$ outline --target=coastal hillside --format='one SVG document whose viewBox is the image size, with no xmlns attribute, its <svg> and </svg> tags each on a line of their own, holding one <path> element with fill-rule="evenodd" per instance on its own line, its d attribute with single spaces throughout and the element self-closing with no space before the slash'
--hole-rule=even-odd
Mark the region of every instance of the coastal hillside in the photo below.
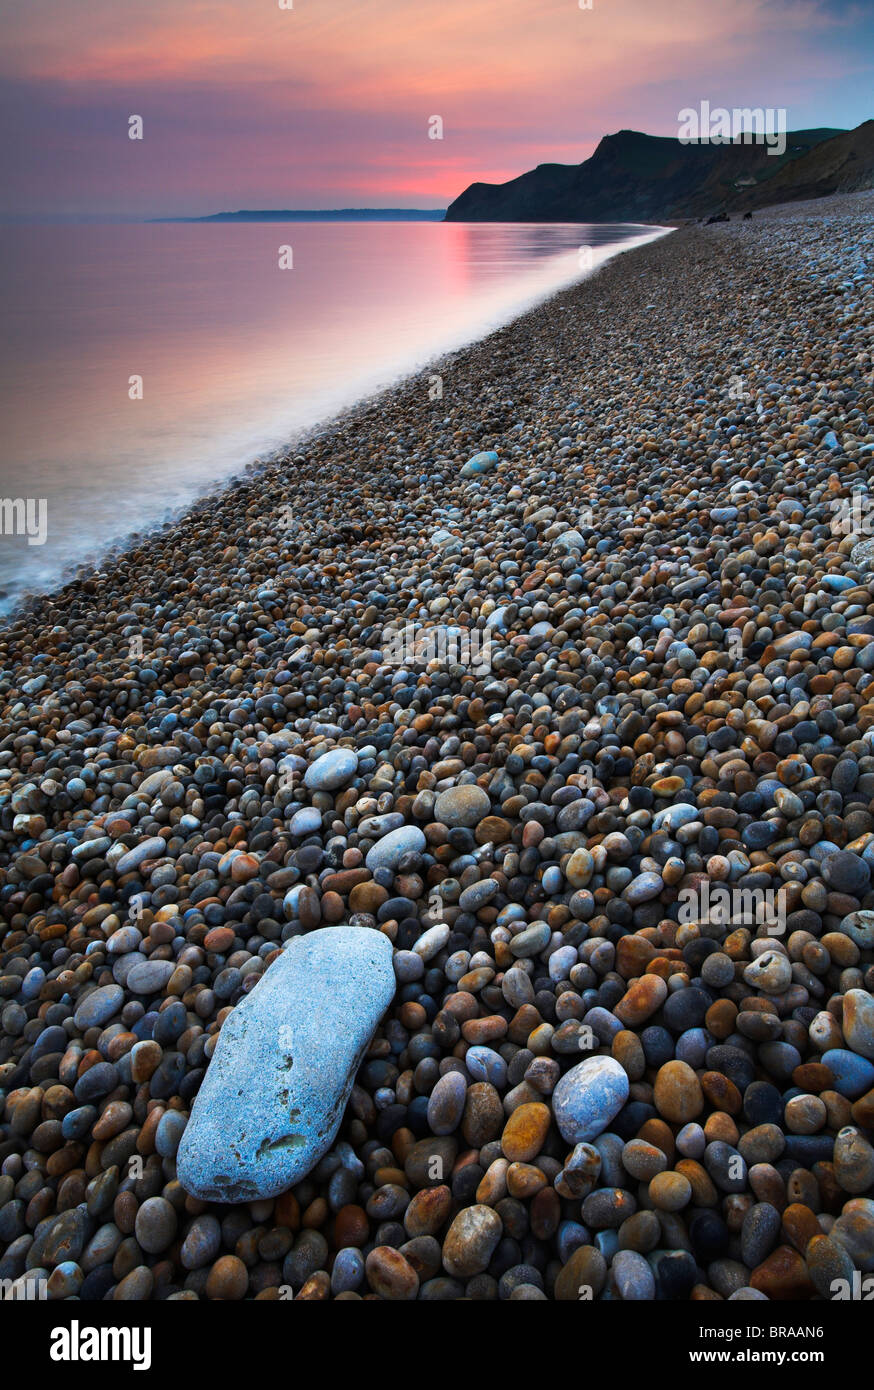
<svg viewBox="0 0 874 1390">
<path fill-rule="evenodd" d="M 786 133 L 786 152 L 772 155 L 765 144 L 681 143 L 679 139 L 653 136 L 627 129 L 603 138 L 591 158 L 578 165 L 544 164 L 502 185 L 473 183 L 448 207 L 446 221 L 607 221 L 668 222 L 754 208 L 774 203 L 867 189 L 874 186 L 874 121 L 869 120 L 850 132 L 824 128 Z"/>
</svg>

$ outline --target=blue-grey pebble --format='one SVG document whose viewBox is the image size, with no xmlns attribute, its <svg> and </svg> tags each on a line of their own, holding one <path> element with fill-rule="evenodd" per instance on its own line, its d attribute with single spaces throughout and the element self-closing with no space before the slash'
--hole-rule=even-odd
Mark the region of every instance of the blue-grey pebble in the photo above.
<svg viewBox="0 0 874 1390">
<path fill-rule="evenodd" d="M 115 865 L 115 876 L 119 878 L 137 868 L 147 859 L 157 859 L 165 856 L 167 851 L 166 841 L 161 836 L 155 836 L 146 839 L 121 857 Z"/>
<path fill-rule="evenodd" d="M 222 1229 L 218 1218 L 211 1214 L 205 1213 L 195 1217 L 184 1238 L 180 1252 L 180 1261 L 185 1269 L 192 1270 L 203 1268 L 213 1262 L 219 1254 L 222 1242 Z"/>
<path fill-rule="evenodd" d="M 165 987 L 176 967 L 174 961 L 160 960 L 147 960 L 135 965 L 128 974 L 126 983 L 128 990 L 136 994 L 152 994 L 160 992 Z"/>
<path fill-rule="evenodd" d="M 584 1059 L 561 1077 L 552 1095 L 552 1107 L 556 1122 L 564 1140 L 571 1145 L 593 1140 L 605 1130 L 624 1105 L 629 1096 L 629 1083 L 627 1073 L 613 1058 L 597 1055 Z"/>
<path fill-rule="evenodd" d="M 747 1190 L 747 1165 L 738 1151 L 724 1141 L 713 1141 L 706 1146 L 703 1158 L 705 1167 L 716 1186 L 724 1193 L 743 1192 Z"/>
<path fill-rule="evenodd" d="M 289 823 L 289 831 L 293 835 L 302 837 L 320 831 L 322 819 L 321 811 L 314 807 L 302 807 L 292 817 Z"/>
<path fill-rule="evenodd" d="M 187 1124 L 187 1115 L 180 1111 L 168 1110 L 162 1116 L 158 1124 L 155 1136 L 155 1146 L 159 1155 L 164 1158 L 174 1158 L 176 1154 Z"/>
<path fill-rule="evenodd" d="M 507 1063 L 499 1053 L 485 1046 L 472 1046 L 467 1051 L 464 1058 L 465 1065 L 474 1082 L 488 1082 L 501 1091 L 505 1088 L 507 1080 Z"/>
<path fill-rule="evenodd" d="M 652 1269 L 642 1254 L 631 1250 L 620 1250 L 614 1255 L 611 1266 L 611 1281 L 619 1298 L 625 1301 L 652 1301 L 655 1296 L 655 1279 Z"/>
<path fill-rule="evenodd" d="M 686 1030 L 677 1040 L 675 1050 L 675 1055 L 677 1059 L 685 1062 L 694 1069 L 704 1068 L 706 1054 L 710 1047 L 714 1045 L 715 1040 L 707 1030 L 699 1027 Z"/>
<path fill-rule="evenodd" d="M 325 753 L 308 766 L 304 778 L 304 783 L 309 790 L 320 791 L 332 791 L 342 786 L 355 775 L 358 765 L 358 755 L 354 750 L 346 748 L 336 748 Z"/>
<path fill-rule="evenodd" d="M 119 984 L 110 984 L 96 988 L 90 992 L 79 1004 L 74 1015 L 75 1026 L 83 1031 L 91 1027 L 102 1027 L 123 1007 L 125 1000 L 124 991 Z"/>
<path fill-rule="evenodd" d="M 342 1292 L 357 1291 L 363 1283 L 365 1274 L 365 1264 L 364 1257 L 359 1249 L 352 1247 L 346 1247 L 337 1252 L 331 1274 L 331 1290 L 334 1295 Z"/>
<path fill-rule="evenodd" d="M 782 1221 L 780 1213 L 770 1203 L 762 1202 L 754 1205 L 746 1213 L 743 1220 L 741 1232 L 741 1256 L 744 1263 L 752 1270 L 764 1261 L 778 1242 Z"/>
<path fill-rule="evenodd" d="M 405 825 L 390 833 L 376 842 L 367 853 L 365 860 L 366 867 L 372 872 L 380 868 L 395 869 L 403 855 L 414 852 L 420 853 L 425 847 L 426 843 L 424 834 L 418 826 Z"/>
<path fill-rule="evenodd" d="M 835 1079 L 835 1089 L 842 1095 L 852 1100 L 857 1099 L 874 1086 L 874 1063 L 847 1049 L 830 1049 L 823 1054 L 821 1060 L 833 1072 Z"/>
</svg>

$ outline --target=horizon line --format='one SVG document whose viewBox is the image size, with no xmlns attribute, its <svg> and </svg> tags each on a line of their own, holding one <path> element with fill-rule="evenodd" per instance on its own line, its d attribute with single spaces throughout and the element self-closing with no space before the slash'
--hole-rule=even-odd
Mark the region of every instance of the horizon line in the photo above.
<svg viewBox="0 0 874 1390">
<path fill-rule="evenodd" d="M 135 215 L 109 211 L 97 213 L 78 212 L 74 213 L 27 212 L 19 213 L 0 212 L 0 226 L 79 224 L 151 225 L 156 223 L 203 222 L 213 220 L 240 219 L 325 218 L 366 215 L 388 219 L 393 215 L 402 215 L 407 218 L 430 218 L 446 213 L 449 202 L 433 208 L 397 207 L 364 207 L 283 209 L 279 208 L 224 210 L 215 213 L 185 214 Z"/>
</svg>

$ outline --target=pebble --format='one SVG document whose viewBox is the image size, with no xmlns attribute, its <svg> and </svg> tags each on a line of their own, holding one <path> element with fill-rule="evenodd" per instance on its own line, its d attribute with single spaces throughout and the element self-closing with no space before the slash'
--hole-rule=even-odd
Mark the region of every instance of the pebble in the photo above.
<svg viewBox="0 0 874 1390">
<path fill-rule="evenodd" d="M 834 1142 L 833 1157 L 835 1177 L 839 1185 L 844 1191 L 854 1195 L 862 1195 L 874 1188 L 874 1148 L 862 1132 L 853 1126 L 844 1126 L 839 1132 Z"/>
<path fill-rule="evenodd" d="M 781 1231 L 781 1219 L 780 1212 L 770 1204 L 763 1202 L 750 1207 L 744 1216 L 741 1231 L 741 1259 L 752 1270 L 762 1264 L 777 1242 Z"/>
<path fill-rule="evenodd" d="M 431 1132 L 437 1135 L 451 1134 L 457 1129 L 462 1120 L 467 1094 L 467 1082 L 460 1072 L 449 1072 L 438 1080 L 429 1097 L 427 1112 L 427 1119 Z"/>
<path fill-rule="evenodd" d="M 156 1196 L 148 1199 L 140 1206 L 136 1216 L 135 1229 L 136 1239 L 143 1250 L 153 1255 L 165 1250 L 172 1242 L 176 1233 L 177 1225 L 176 1213 L 171 1203 L 163 1197 Z"/>
<path fill-rule="evenodd" d="M 437 797 L 434 807 L 434 814 L 441 823 L 451 828 L 474 828 L 489 814 L 491 807 L 489 796 L 482 788 L 474 784 L 463 784 L 451 788 L 443 792 Z"/>
<path fill-rule="evenodd" d="M 699 1079 L 694 1070 L 684 1061 L 672 1061 L 666 1063 L 659 1069 L 653 1090 L 653 1100 L 660 1115 L 666 1120 L 683 1125 L 696 1119 L 704 1108 L 704 1100 Z"/>
<path fill-rule="evenodd" d="M 120 1011 L 125 1002 L 125 993 L 121 986 L 114 984 L 108 984 L 93 990 L 87 994 L 75 1012 L 74 1021 L 75 1027 L 83 1031 L 93 1027 L 102 1027 Z"/>
<path fill-rule="evenodd" d="M 347 783 L 356 773 L 358 766 L 358 755 L 355 750 L 347 748 L 337 748 L 327 752 L 310 764 L 304 776 L 304 784 L 310 791 L 333 791 Z"/>
<path fill-rule="evenodd" d="M 419 1278 L 414 1268 L 400 1251 L 388 1245 L 376 1246 L 367 1256 L 363 1267 L 369 1288 L 381 1298 L 390 1301 L 409 1301 L 416 1298 L 419 1288 Z"/>
<path fill-rule="evenodd" d="M 856 1099 L 874 1086 L 874 1063 L 846 1049 L 834 1048 L 822 1053 L 822 1063 L 832 1071 L 834 1079 L 834 1089 L 851 1100 Z"/>
<path fill-rule="evenodd" d="M 475 1204 L 465 1208 L 456 1215 L 449 1228 L 443 1246 L 442 1261 L 447 1273 L 459 1278 L 468 1278 L 486 1270 L 503 1231 L 503 1224 L 499 1215 L 488 1206 Z"/>
<path fill-rule="evenodd" d="M 537 1157 L 542 1148 L 551 1123 L 552 1115 L 549 1107 L 541 1102 L 524 1103 L 517 1107 L 510 1116 L 504 1128 L 501 1138 L 501 1147 L 505 1157 L 511 1162 L 526 1162 Z M 563 1137 L 568 1137 L 562 1129 Z"/>
<path fill-rule="evenodd" d="M 744 979 L 751 986 L 769 994 L 783 994 L 792 982 L 792 967 L 788 957 L 776 951 L 770 951 L 757 957 L 744 971 Z"/>
<path fill-rule="evenodd" d="M 646 1259 L 640 1254 L 631 1250 L 620 1250 L 614 1257 L 611 1264 L 610 1273 L 611 1286 L 622 1301 L 649 1301 L 655 1298 L 655 1277 Z"/>
<path fill-rule="evenodd" d="M 379 839 L 368 852 L 365 859 L 367 869 L 371 871 L 395 869 L 405 855 L 417 853 L 424 849 L 426 842 L 423 832 L 416 826 L 402 826 Z"/>
<path fill-rule="evenodd" d="M 126 988 L 131 992 L 137 994 L 156 994 L 165 988 L 174 972 L 175 966 L 172 961 L 156 960 L 135 964 L 126 977 Z"/>
<path fill-rule="evenodd" d="M 843 999 L 841 1028 L 849 1049 L 870 1061 L 874 1061 L 874 997 L 863 989 L 850 989 L 844 994 Z"/>
<path fill-rule="evenodd" d="M 602 1133 L 622 1108 L 629 1095 L 629 1081 L 624 1069 L 611 1057 L 589 1057 L 574 1066 L 562 1076 L 552 1095 L 552 1110 L 562 1138 L 570 1145 L 589 1142 Z"/>
<path fill-rule="evenodd" d="M 177 1154 L 178 1179 L 192 1196 L 221 1201 L 237 1201 L 277 1195 L 310 1170 L 334 1140 L 361 1057 L 394 993 L 390 942 L 379 933 L 355 927 L 335 927 L 293 939 L 255 990 L 233 1011 L 222 1030 L 206 1080 L 199 1092 Z M 314 997 L 321 1001 L 318 1013 L 311 1010 Z M 252 1076 L 259 1077 L 257 1088 L 249 1085 Z"/>
<path fill-rule="evenodd" d="M 147 860 L 162 857 L 166 852 L 166 841 L 160 836 L 153 836 L 146 839 L 118 859 L 115 865 L 115 873 L 119 878 L 132 871 L 136 870 Z"/>
<path fill-rule="evenodd" d="M 804 1256 L 809 1277 L 816 1290 L 822 1298 L 831 1301 L 839 1291 L 837 1281 L 844 1280 L 848 1295 L 852 1295 L 856 1271 L 850 1256 L 825 1234 L 815 1234 L 805 1249 Z"/>
</svg>

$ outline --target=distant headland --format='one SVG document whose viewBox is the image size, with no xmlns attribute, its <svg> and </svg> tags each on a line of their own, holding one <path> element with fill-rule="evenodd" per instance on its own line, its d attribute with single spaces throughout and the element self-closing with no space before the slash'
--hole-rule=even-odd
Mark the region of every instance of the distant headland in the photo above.
<svg viewBox="0 0 874 1390">
<path fill-rule="evenodd" d="M 250 210 L 228 211 L 196 217 L 164 217 L 152 220 L 159 222 L 263 222 L 318 221 L 373 221 L 377 222 L 412 221 L 443 221 L 446 214 L 446 209 L 364 208 L 347 208 L 328 210 Z"/>
</svg>

